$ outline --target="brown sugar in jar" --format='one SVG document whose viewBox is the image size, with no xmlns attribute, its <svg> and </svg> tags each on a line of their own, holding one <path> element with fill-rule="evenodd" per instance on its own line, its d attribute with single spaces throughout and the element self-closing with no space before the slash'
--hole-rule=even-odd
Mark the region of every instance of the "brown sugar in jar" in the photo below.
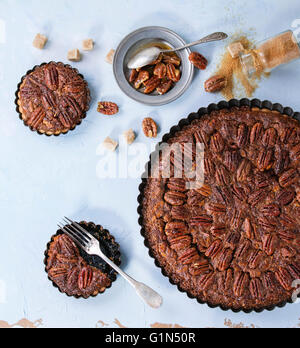
<svg viewBox="0 0 300 348">
<path fill-rule="evenodd" d="M 260 74 L 263 72 L 270 72 L 274 69 L 283 64 L 286 64 L 300 58 L 300 49 L 299 44 L 297 40 L 292 31 L 286 31 L 269 39 L 264 41 L 258 45 L 256 49 L 246 52 L 240 56 L 244 71 L 249 75 Z"/>
</svg>

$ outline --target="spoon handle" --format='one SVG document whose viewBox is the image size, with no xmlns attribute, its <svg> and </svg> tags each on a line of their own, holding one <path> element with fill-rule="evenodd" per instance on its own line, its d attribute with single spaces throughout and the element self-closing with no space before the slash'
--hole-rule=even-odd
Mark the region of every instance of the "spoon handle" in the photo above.
<svg viewBox="0 0 300 348">
<path fill-rule="evenodd" d="M 197 41 L 186 45 L 182 47 L 176 49 L 163 51 L 162 53 L 173 52 L 179 51 L 195 46 L 200 44 L 205 43 L 223 40 L 227 38 L 228 36 L 228 35 L 222 32 L 218 32 L 211 34 Z"/>
</svg>

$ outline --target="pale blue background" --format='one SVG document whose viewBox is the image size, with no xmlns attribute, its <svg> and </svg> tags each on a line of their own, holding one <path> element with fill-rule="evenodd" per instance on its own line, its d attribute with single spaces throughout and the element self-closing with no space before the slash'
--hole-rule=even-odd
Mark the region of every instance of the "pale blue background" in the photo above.
<svg viewBox="0 0 300 348">
<path fill-rule="evenodd" d="M 195 40 L 214 31 L 221 30 L 231 34 L 244 32 L 258 41 L 291 27 L 293 21 L 300 17 L 299 0 L 236 0 L 232 1 L 212 0 L 87 0 L 83 1 L 77 0 L 0 0 L 0 19 L 6 23 L 6 43 L 0 43 L 0 209 L 1 223 L 0 256 L 0 284 L 6 284 L 6 298 L 0 304 L 0 319 L 13 323 L 24 317 L 32 321 L 42 318 L 44 327 L 95 327 L 99 319 L 114 327 L 115 317 L 125 326 L 147 327 L 155 322 L 179 324 L 190 327 L 224 327 L 224 319 L 231 319 L 233 323 L 253 324 L 260 327 L 295 327 L 299 321 L 300 314 L 299 305 L 294 305 L 268 313 L 250 315 L 227 313 L 200 305 L 177 291 L 153 264 L 139 234 L 138 217 L 136 211 L 139 180 L 99 180 L 95 171 L 99 159 L 95 150 L 108 134 L 116 138 L 121 132 L 132 127 L 138 132 L 138 141 L 152 143 L 141 134 L 140 125 L 142 118 L 150 115 L 158 121 L 161 130 L 159 138 L 183 117 L 200 107 L 222 99 L 219 95 L 204 94 L 203 82 L 213 73 L 224 46 L 212 44 L 200 49 L 210 60 L 209 69 L 196 75 L 192 87 L 181 99 L 170 105 L 159 108 L 146 107 L 130 100 L 120 92 L 113 78 L 112 69 L 104 60 L 107 53 L 111 48 L 115 48 L 125 35 L 137 28 L 149 25 L 162 25 L 175 30 L 187 40 Z M 51 286 L 44 272 L 43 253 L 50 236 L 56 231 L 56 224 L 64 215 L 98 222 L 110 230 L 121 244 L 125 260 L 125 270 L 141 280 L 154 286 L 165 298 L 164 306 L 158 312 L 145 307 L 125 281 L 119 279 L 105 295 L 85 301 L 66 298 Z M 50 60 L 65 61 L 68 49 L 81 46 L 81 40 L 90 36 L 97 42 L 94 52 L 85 54 L 82 62 L 76 65 L 85 76 L 92 90 L 93 102 L 87 118 L 76 131 L 58 138 L 49 138 L 35 134 L 25 128 L 15 112 L 14 93 L 21 76 L 36 64 Z M 254 96 L 263 99 L 269 99 L 300 110 L 299 88 L 300 66 L 297 62 L 275 71 L 270 79 L 263 81 Z M 96 112 L 96 102 L 102 99 L 116 101 L 122 109 L 118 117 L 106 119 Z M 50 39 L 44 52 L 32 48 L 32 40 L 37 32 L 45 33 Z"/>
</svg>

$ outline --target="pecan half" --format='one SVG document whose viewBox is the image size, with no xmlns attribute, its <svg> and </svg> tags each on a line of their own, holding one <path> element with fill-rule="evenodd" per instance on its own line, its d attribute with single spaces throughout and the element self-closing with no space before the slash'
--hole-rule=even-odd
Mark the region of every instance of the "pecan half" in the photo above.
<svg viewBox="0 0 300 348">
<path fill-rule="evenodd" d="M 233 251 L 230 249 L 223 249 L 220 255 L 218 256 L 217 269 L 221 271 L 224 271 L 228 269 L 230 265 L 233 258 Z"/>
<path fill-rule="evenodd" d="M 181 206 L 173 206 L 171 212 L 172 217 L 177 220 L 185 220 L 187 219 L 189 215 L 188 210 Z"/>
<path fill-rule="evenodd" d="M 280 176 L 279 181 L 280 185 L 284 188 L 286 188 L 298 182 L 299 178 L 299 175 L 297 170 L 295 169 L 289 169 L 291 170 L 287 171 Z"/>
<path fill-rule="evenodd" d="M 79 270 L 78 267 L 73 267 L 69 272 L 67 276 L 67 286 L 72 289 L 74 289 L 78 283 Z"/>
<path fill-rule="evenodd" d="M 249 290 L 250 288 L 250 293 L 253 299 L 262 299 L 263 297 L 263 287 L 261 281 L 257 278 L 250 280 L 250 285 Z"/>
<path fill-rule="evenodd" d="M 78 279 L 78 286 L 80 290 L 84 290 L 88 288 L 91 284 L 93 280 L 93 272 L 91 268 L 89 267 L 84 267 L 79 274 Z"/>
<path fill-rule="evenodd" d="M 226 232 L 226 226 L 224 225 L 216 225 L 211 228 L 211 233 L 215 236 L 221 236 L 225 234 Z"/>
<path fill-rule="evenodd" d="M 239 182 L 243 182 L 247 180 L 250 173 L 252 169 L 252 165 L 250 161 L 247 159 L 243 159 L 237 171 L 237 179 Z"/>
<path fill-rule="evenodd" d="M 165 228 L 165 232 L 167 236 L 170 240 L 176 238 L 180 236 L 186 235 L 188 231 L 187 227 L 185 223 L 180 221 L 175 221 L 177 222 L 171 222 L 167 224 Z"/>
<path fill-rule="evenodd" d="M 173 64 L 167 64 L 166 71 L 167 69 L 167 75 L 168 79 L 174 82 L 178 82 L 180 80 L 181 74 L 180 76 L 180 71 L 178 69 L 177 70 Z"/>
<path fill-rule="evenodd" d="M 280 267 L 278 271 L 275 274 L 275 276 L 278 281 L 284 289 L 288 291 L 292 290 L 292 284 L 293 280 L 294 280 L 290 274 L 285 268 L 281 267 Z"/>
<path fill-rule="evenodd" d="M 197 189 L 197 192 L 201 195 L 206 198 L 210 197 L 212 193 L 212 190 L 210 186 L 206 184 L 204 184 L 201 188 Z"/>
<path fill-rule="evenodd" d="M 45 91 L 42 95 L 41 97 L 42 103 L 45 109 L 47 110 L 51 109 L 55 109 L 57 108 L 57 104 L 55 95 L 51 92 L 49 91 Z"/>
<path fill-rule="evenodd" d="M 295 263 L 292 264 L 287 267 L 287 269 L 288 271 L 295 280 L 300 279 L 300 265 Z"/>
<path fill-rule="evenodd" d="M 186 249 L 190 247 L 192 243 L 192 239 L 190 236 L 184 235 L 185 236 L 180 236 L 171 240 L 170 243 L 170 247 L 174 250 L 178 252 L 182 250 Z"/>
<path fill-rule="evenodd" d="M 233 210 L 230 222 L 232 227 L 236 229 L 239 229 L 241 224 L 242 214 L 242 212 L 238 210 Z"/>
<path fill-rule="evenodd" d="M 172 86 L 172 81 L 171 81 L 167 79 L 163 79 L 160 83 L 161 84 L 157 87 L 156 91 L 157 89 L 158 94 L 163 95 L 167 93 L 170 89 Z"/>
<path fill-rule="evenodd" d="M 146 118 L 143 120 L 142 127 L 143 131 L 146 137 L 152 138 L 156 138 L 158 133 L 158 127 L 155 121 L 151 118 Z"/>
<path fill-rule="evenodd" d="M 277 286 L 275 276 L 272 272 L 268 272 L 263 275 L 263 284 L 264 286 L 267 290 L 272 292 L 276 290 Z"/>
<path fill-rule="evenodd" d="M 33 128 L 37 128 L 43 121 L 46 115 L 46 114 L 42 107 L 39 107 L 35 109 L 35 110 L 31 115 L 27 122 L 28 125 Z"/>
<path fill-rule="evenodd" d="M 271 217 L 278 217 L 281 213 L 281 211 L 278 205 L 274 204 L 270 204 L 263 207 L 262 206 L 261 212 L 264 216 Z"/>
<path fill-rule="evenodd" d="M 237 258 L 241 258 L 247 255 L 247 252 L 250 250 L 251 246 L 251 242 L 247 240 L 246 240 L 241 244 L 240 245 L 236 252 L 235 257 Z"/>
<path fill-rule="evenodd" d="M 255 145 L 259 144 L 260 140 L 261 140 L 264 128 L 262 124 L 260 123 L 256 123 L 252 128 L 250 135 L 250 143 L 251 145 Z"/>
<path fill-rule="evenodd" d="M 48 65 L 45 69 L 45 81 L 46 85 L 50 90 L 54 91 L 58 89 L 59 78 L 58 77 L 58 72 L 55 66 L 53 65 Z"/>
<path fill-rule="evenodd" d="M 244 222 L 244 225 L 243 225 L 246 236 L 248 239 L 252 240 L 256 238 L 255 231 L 253 226 L 249 218 L 246 218 Z"/>
<path fill-rule="evenodd" d="M 262 201 L 267 197 L 268 191 L 264 189 L 259 189 L 261 190 L 257 190 L 250 195 L 248 201 L 251 206 L 255 206 Z"/>
<path fill-rule="evenodd" d="M 201 260 L 200 256 L 196 248 L 192 247 L 191 248 L 182 253 L 182 254 L 178 259 L 178 261 L 182 263 L 184 265 L 188 265 Z"/>
<path fill-rule="evenodd" d="M 150 73 L 148 71 L 144 70 L 140 70 L 140 71 L 137 77 L 134 82 L 134 87 L 137 89 L 141 88 L 142 84 L 149 80 L 150 78 Z"/>
<path fill-rule="evenodd" d="M 243 124 L 241 124 L 238 129 L 237 140 L 237 144 L 239 148 L 242 148 L 246 146 L 248 142 L 249 135 L 249 131 L 247 125 Z"/>
<path fill-rule="evenodd" d="M 210 203 L 208 206 L 208 210 L 210 214 L 225 214 L 227 210 L 227 207 L 225 205 L 217 203 Z"/>
<path fill-rule="evenodd" d="M 164 194 L 164 200 L 168 203 L 173 206 L 180 206 L 184 205 L 185 202 L 187 198 L 185 194 L 181 192 L 175 191 L 170 191 Z"/>
<path fill-rule="evenodd" d="M 157 64 L 154 69 L 154 75 L 161 79 L 165 77 L 166 77 L 167 73 L 167 68 L 165 64 L 160 62 L 160 63 Z"/>
<path fill-rule="evenodd" d="M 248 259 L 248 265 L 250 269 L 254 269 L 258 267 L 261 261 L 262 257 L 262 252 L 258 250 L 254 250 L 250 255 Z"/>
<path fill-rule="evenodd" d="M 212 258 L 214 258 L 221 252 L 223 247 L 222 245 L 222 241 L 218 239 L 212 243 L 208 249 L 205 254 L 206 257 L 214 259 Z"/>
<path fill-rule="evenodd" d="M 107 115 L 114 115 L 118 113 L 119 112 L 119 108 L 118 105 L 112 102 L 99 102 L 98 105 L 97 111 L 102 114 Z"/>
<path fill-rule="evenodd" d="M 233 290 L 235 296 L 239 298 L 242 296 L 248 287 L 249 285 L 249 278 L 248 274 L 241 272 L 237 272 L 235 275 L 234 279 Z"/>
<path fill-rule="evenodd" d="M 134 83 L 138 77 L 139 73 L 136 69 L 133 69 L 131 72 L 129 79 L 130 84 L 131 83 Z"/>
<path fill-rule="evenodd" d="M 174 178 L 170 178 L 168 183 L 167 186 L 171 191 L 187 192 L 186 185 L 186 181 L 184 179 Z"/>
<path fill-rule="evenodd" d="M 295 143 L 297 140 L 297 130 L 295 128 L 289 127 L 291 128 L 288 128 L 283 132 L 282 141 L 285 144 L 295 144 Z"/>
<path fill-rule="evenodd" d="M 221 186 L 225 186 L 229 185 L 230 176 L 229 175 L 227 171 L 224 166 L 220 165 L 216 170 L 216 174 L 215 175 L 217 184 Z"/>
<path fill-rule="evenodd" d="M 207 149 L 209 142 L 209 138 L 210 138 L 208 134 L 202 130 L 201 130 L 194 132 L 194 137 L 197 145 L 198 144 L 204 144 L 204 145 Z"/>
<path fill-rule="evenodd" d="M 283 171 L 287 169 L 290 163 L 290 159 L 289 154 L 287 151 L 281 149 L 277 149 L 276 154 L 276 156 L 274 166 L 274 171 L 276 175 L 278 175 L 282 173 Z"/>
<path fill-rule="evenodd" d="M 229 189 L 226 187 L 220 188 L 222 187 L 216 187 L 215 192 L 217 198 L 225 204 L 229 204 L 232 203 L 233 199 L 232 195 Z"/>
<path fill-rule="evenodd" d="M 69 256 L 77 256 L 79 255 L 79 251 L 77 247 L 74 243 L 68 236 L 64 234 L 60 237 L 59 242 L 62 253 L 63 253 Z"/>
<path fill-rule="evenodd" d="M 232 269 L 228 269 L 227 271 L 220 273 L 219 279 L 218 282 L 218 286 L 223 292 L 226 291 L 231 291 L 232 289 L 233 275 L 233 271 Z"/>
<path fill-rule="evenodd" d="M 189 57 L 190 62 L 197 68 L 201 70 L 205 70 L 207 68 L 208 62 L 206 58 L 204 56 L 197 52 L 192 52 Z"/>
<path fill-rule="evenodd" d="M 273 149 L 262 149 L 259 153 L 257 160 L 257 166 L 260 171 L 265 171 L 271 169 L 271 168 L 273 164 L 273 156 L 274 152 Z"/>
<path fill-rule="evenodd" d="M 218 132 L 211 137 L 211 150 L 215 153 L 219 153 L 223 151 L 225 144 L 223 139 L 220 133 Z"/>
<path fill-rule="evenodd" d="M 162 56 L 162 61 L 166 64 L 172 64 L 178 67 L 181 65 L 181 60 L 175 52 L 172 52 L 168 53 L 164 53 Z"/>
<path fill-rule="evenodd" d="M 227 84 L 227 80 L 225 76 L 216 75 L 207 80 L 204 85 L 205 91 L 209 93 L 213 93 L 218 92 L 225 88 Z"/>
<path fill-rule="evenodd" d="M 277 132 L 274 128 L 270 128 L 265 131 L 262 141 L 264 146 L 269 147 L 274 147 L 277 141 Z"/>
<path fill-rule="evenodd" d="M 57 261 L 59 261 L 61 263 L 69 264 L 73 264 L 77 263 L 78 259 L 77 257 L 73 257 L 67 256 L 60 254 L 58 254 L 57 257 Z"/>
<path fill-rule="evenodd" d="M 207 260 L 203 259 L 199 260 L 199 261 L 192 264 L 189 269 L 189 273 L 193 276 L 197 276 L 205 274 L 210 272 L 211 268 Z"/>
<path fill-rule="evenodd" d="M 276 230 L 277 224 L 277 220 L 273 218 L 269 217 L 259 217 L 258 221 L 259 221 L 260 226 L 264 229 L 268 231 L 272 231 Z"/>
<path fill-rule="evenodd" d="M 200 226 L 207 227 L 211 226 L 213 222 L 213 218 L 211 216 L 205 215 L 201 215 L 196 217 L 191 218 L 190 223 L 191 226 Z"/>
<path fill-rule="evenodd" d="M 224 163 L 228 170 L 232 172 L 235 172 L 237 169 L 240 162 L 240 157 L 239 152 L 235 151 L 226 151 L 224 157 Z"/>
<path fill-rule="evenodd" d="M 275 236 L 271 235 L 265 235 L 263 238 L 263 249 L 265 253 L 269 256 L 272 256 L 274 253 L 277 245 L 277 241 Z"/>
<path fill-rule="evenodd" d="M 158 77 L 154 76 L 148 80 L 144 82 L 145 88 L 144 92 L 145 94 L 149 94 L 151 93 L 160 85 L 161 81 Z"/>
<path fill-rule="evenodd" d="M 204 168 L 205 174 L 209 176 L 213 176 L 215 173 L 215 166 L 212 160 L 208 158 L 205 158 L 204 161 Z"/>
<path fill-rule="evenodd" d="M 199 285 L 201 290 L 204 291 L 208 290 L 213 283 L 214 281 L 214 273 L 211 272 L 211 273 L 204 275 L 199 279 Z"/>
<path fill-rule="evenodd" d="M 284 241 L 288 242 L 293 241 L 296 237 L 295 232 L 291 230 L 280 230 L 278 233 L 280 238 Z"/>
<path fill-rule="evenodd" d="M 296 220 L 290 216 L 286 214 L 281 214 L 281 215 L 279 219 L 281 224 L 286 227 L 291 227 L 296 224 Z"/>
<path fill-rule="evenodd" d="M 68 271 L 68 266 L 66 265 L 59 265 L 59 266 L 51 268 L 48 273 L 51 279 L 54 279 L 61 278 L 67 275 Z"/>
</svg>

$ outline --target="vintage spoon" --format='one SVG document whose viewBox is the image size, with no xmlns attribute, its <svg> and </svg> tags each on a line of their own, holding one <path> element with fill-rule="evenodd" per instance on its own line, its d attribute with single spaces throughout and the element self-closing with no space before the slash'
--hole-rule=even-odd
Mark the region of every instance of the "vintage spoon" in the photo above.
<svg viewBox="0 0 300 348">
<path fill-rule="evenodd" d="M 228 35 L 222 32 L 217 32 L 205 37 L 198 41 L 191 43 L 179 48 L 168 50 L 163 50 L 157 47 L 153 47 L 147 48 L 138 53 L 129 60 L 128 67 L 130 69 L 136 69 L 144 67 L 157 60 L 158 56 L 162 53 L 168 53 L 180 51 L 191 47 L 199 44 L 222 40 L 227 39 Z"/>
</svg>

